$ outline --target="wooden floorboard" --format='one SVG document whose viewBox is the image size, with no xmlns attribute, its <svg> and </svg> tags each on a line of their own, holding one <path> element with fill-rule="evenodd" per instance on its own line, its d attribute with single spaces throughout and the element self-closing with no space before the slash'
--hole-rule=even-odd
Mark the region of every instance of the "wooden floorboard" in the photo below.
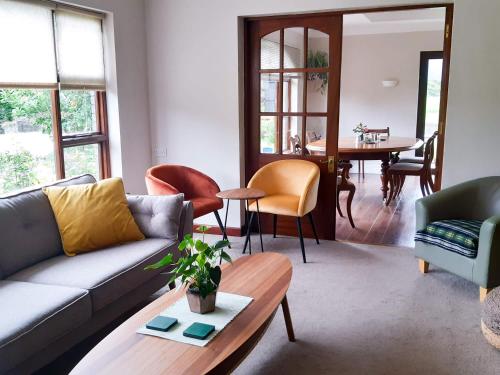
<svg viewBox="0 0 500 375">
<path fill-rule="evenodd" d="M 413 239 L 415 231 L 415 201 L 420 198 L 421 194 L 417 177 L 407 177 L 400 197 L 392 201 L 387 207 L 382 200 L 380 177 L 374 174 L 366 174 L 364 179 L 360 179 L 357 174 L 352 174 L 351 179 L 357 188 L 352 205 L 352 213 L 356 228 L 352 229 L 346 216 L 346 193 L 341 193 L 341 205 L 345 218 L 340 217 L 337 212 L 337 239 L 347 241 L 363 243 L 393 245 L 413 247 L 414 243 Z"/>
</svg>

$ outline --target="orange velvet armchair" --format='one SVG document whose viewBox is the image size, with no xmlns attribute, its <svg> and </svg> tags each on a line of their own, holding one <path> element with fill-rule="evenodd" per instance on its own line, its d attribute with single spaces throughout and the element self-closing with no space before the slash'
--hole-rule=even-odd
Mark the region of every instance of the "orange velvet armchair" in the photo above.
<svg viewBox="0 0 500 375">
<path fill-rule="evenodd" d="M 145 178 L 148 194 L 152 195 L 170 195 L 183 193 L 186 200 L 192 201 L 194 211 L 194 218 L 213 212 L 223 235 L 227 238 L 218 210 L 223 208 L 223 201 L 215 196 L 221 190 L 216 182 L 208 176 L 194 169 L 185 166 L 177 165 L 163 164 L 149 168 Z"/>
</svg>

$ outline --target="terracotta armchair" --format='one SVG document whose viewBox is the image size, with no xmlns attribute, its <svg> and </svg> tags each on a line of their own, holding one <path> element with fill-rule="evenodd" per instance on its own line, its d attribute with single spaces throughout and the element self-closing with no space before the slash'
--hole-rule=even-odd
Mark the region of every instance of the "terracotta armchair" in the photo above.
<svg viewBox="0 0 500 375">
<path fill-rule="evenodd" d="M 312 227 L 317 243 L 319 243 L 315 228 L 311 211 L 316 207 L 320 172 L 319 167 L 313 163 L 308 161 L 295 159 L 293 160 L 282 160 L 270 163 L 258 170 L 251 179 L 248 184 L 248 188 L 257 188 L 265 192 L 266 196 L 259 200 L 259 204 L 260 212 L 273 214 L 273 229 L 274 237 L 276 237 L 276 229 L 277 215 L 291 216 L 297 218 L 297 225 L 304 264 L 306 259 L 301 222 L 301 218 L 307 216 Z M 252 213 L 258 210 L 254 201 L 248 208 Z"/>
<path fill-rule="evenodd" d="M 196 218 L 213 212 L 216 218 L 221 231 L 226 239 L 227 237 L 218 210 L 223 208 L 223 201 L 215 196 L 221 190 L 216 182 L 208 176 L 194 169 L 184 166 L 178 165 L 162 164 L 148 169 L 145 179 L 148 192 L 151 195 L 170 195 L 183 193 L 186 200 L 192 201 L 194 211 L 194 218 Z"/>
</svg>

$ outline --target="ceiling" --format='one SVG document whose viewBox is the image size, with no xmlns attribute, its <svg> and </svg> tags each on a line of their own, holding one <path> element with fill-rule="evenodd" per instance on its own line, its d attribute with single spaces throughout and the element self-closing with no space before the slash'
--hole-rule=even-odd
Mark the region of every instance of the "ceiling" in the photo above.
<svg viewBox="0 0 500 375">
<path fill-rule="evenodd" d="M 411 32 L 422 31 L 442 31 L 444 28 L 445 14 L 446 10 L 444 8 L 431 8 L 401 11 L 393 11 L 351 14 L 344 15 L 343 22 L 343 33 L 345 36 L 356 35 Z"/>
</svg>

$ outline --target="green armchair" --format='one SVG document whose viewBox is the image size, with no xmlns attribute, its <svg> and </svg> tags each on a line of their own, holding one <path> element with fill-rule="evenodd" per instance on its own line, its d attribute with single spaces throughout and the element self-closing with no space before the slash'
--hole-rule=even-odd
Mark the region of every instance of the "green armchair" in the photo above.
<svg viewBox="0 0 500 375">
<path fill-rule="evenodd" d="M 440 191 L 427 197 L 420 199 L 416 202 L 416 228 L 417 232 L 425 230 L 430 223 L 446 219 L 479 220 L 483 222 L 480 227 L 476 257 L 468 257 L 458 253 L 446 250 L 433 244 L 417 241 L 415 245 L 415 254 L 419 261 L 419 268 L 422 273 L 427 273 L 430 263 L 471 281 L 480 287 L 480 300 L 482 301 L 488 292 L 493 288 L 500 285 L 500 176 L 493 176 L 469 181 Z"/>
</svg>

